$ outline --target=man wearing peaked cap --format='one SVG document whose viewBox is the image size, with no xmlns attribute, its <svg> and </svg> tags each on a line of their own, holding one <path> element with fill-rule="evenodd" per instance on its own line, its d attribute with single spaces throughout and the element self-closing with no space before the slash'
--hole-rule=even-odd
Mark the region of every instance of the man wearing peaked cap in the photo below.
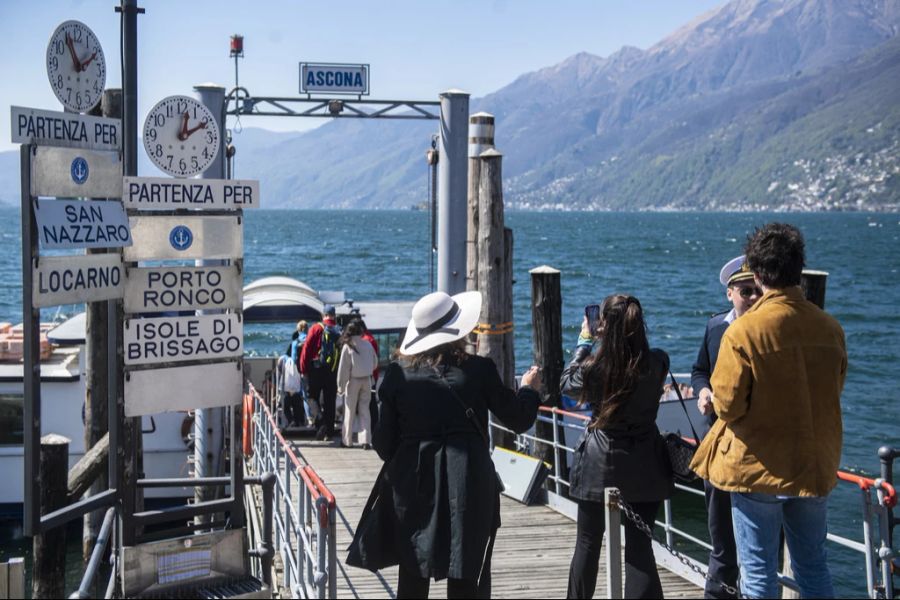
<svg viewBox="0 0 900 600">
<path fill-rule="evenodd" d="M 692 370 L 691 384 L 698 396 L 698 410 L 708 418 L 710 426 L 717 419 L 712 407 L 712 391 L 710 379 L 715 366 L 722 337 L 725 331 L 734 320 L 744 314 L 759 298 L 761 294 L 747 265 L 743 254 L 727 262 L 720 270 L 719 282 L 726 288 L 726 296 L 732 305 L 731 309 L 712 316 L 707 324 L 703 342 Z M 736 587 L 739 572 L 731 516 L 730 493 L 715 488 L 708 481 L 704 481 L 710 538 L 713 547 L 709 555 L 708 570 L 711 579 Z M 733 598 L 737 595 L 730 594 L 719 585 L 708 580 L 704 593 L 704 598 Z"/>
</svg>

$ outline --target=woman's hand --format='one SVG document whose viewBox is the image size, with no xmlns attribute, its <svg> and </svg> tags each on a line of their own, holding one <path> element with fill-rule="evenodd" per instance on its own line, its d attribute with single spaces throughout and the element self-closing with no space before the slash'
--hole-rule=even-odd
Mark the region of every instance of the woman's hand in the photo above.
<svg viewBox="0 0 900 600">
<path fill-rule="evenodd" d="M 532 366 L 521 378 L 521 385 L 531 387 L 540 393 L 543 389 L 543 384 L 540 370 L 537 366 Z"/>
</svg>

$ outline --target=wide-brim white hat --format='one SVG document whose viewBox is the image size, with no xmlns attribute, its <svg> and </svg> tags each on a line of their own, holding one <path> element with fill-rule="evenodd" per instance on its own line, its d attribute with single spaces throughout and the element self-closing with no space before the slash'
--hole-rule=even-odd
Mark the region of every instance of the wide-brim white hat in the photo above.
<svg viewBox="0 0 900 600">
<path fill-rule="evenodd" d="M 470 291 L 450 296 L 444 292 L 435 292 L 422 297 L 413 307 L 412 316 L 402 343 L 400 349 L 403 354 L 414 355 L 444 344 L 458 340 L 469 334 L 477 325 L 481 311 L 482 297 L 479 291 Z"/>
</svg>

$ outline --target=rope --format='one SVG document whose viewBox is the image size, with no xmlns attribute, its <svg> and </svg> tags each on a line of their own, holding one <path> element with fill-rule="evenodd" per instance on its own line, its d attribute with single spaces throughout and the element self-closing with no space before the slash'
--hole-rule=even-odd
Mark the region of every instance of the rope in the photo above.
<svg viewBox="0 0 900 600">
<path fill-rule="evenodd" d="M 512 332 L 514 328 L 512 320 L 507 322 L 498 324 L 482 323 L 478 323 L 474 329 L 473 332 L 480 335 L 504 335 Z"/>
</svg>

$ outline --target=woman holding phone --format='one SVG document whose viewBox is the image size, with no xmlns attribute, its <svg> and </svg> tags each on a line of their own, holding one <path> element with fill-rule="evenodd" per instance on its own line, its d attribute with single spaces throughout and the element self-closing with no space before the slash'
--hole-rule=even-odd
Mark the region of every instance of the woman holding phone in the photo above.
<svg viewBox="0 0 900 600">
<path fill-rule="evenodd" d="M 655 422 L 663 384 L 670 364 L 666 352 L 649 347 L 641 305 L 636 297 L 618 294 L 607 297 L 598 308 L 586 307 L 584 328 L 599 345 L 597 352 L 580 342 L 574 359 L 562 373 L 561 390 L 592 409 L 592 418 L 577 447 L 570 475 L 570 496 L 578 502 L 576 547 L 570 568 L 567 598 L 593 598 L 603 535 L 605 529 L 604 492 L 607 487 L 618 487 L 624 500 L 651 528 L 660 505 L 673 492 L 673 482 L 666 452 Z M 625 598 L 662 598 L 662 591 L 650 539 L 629 520 L 625 520 Z"/>
</svg>

